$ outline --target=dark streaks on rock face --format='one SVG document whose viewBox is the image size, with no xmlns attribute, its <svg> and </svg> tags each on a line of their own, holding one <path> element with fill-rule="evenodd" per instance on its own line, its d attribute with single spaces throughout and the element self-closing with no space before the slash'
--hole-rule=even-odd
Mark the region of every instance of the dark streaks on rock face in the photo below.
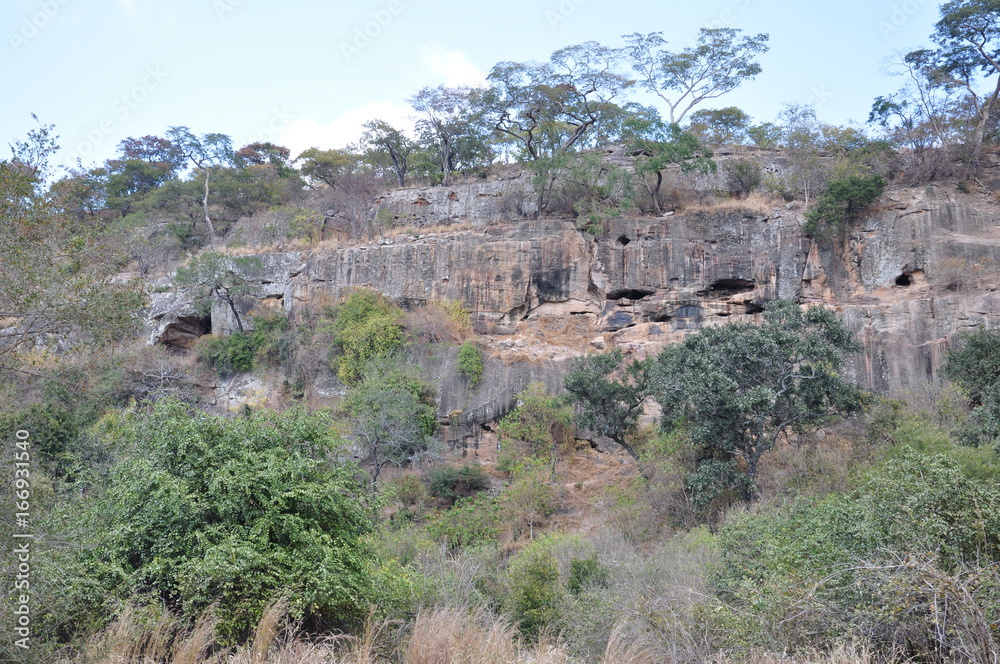
<svg viewBox="0 0 1000 664">
<path fill-rule="evenodd" d="M 511 334 L 540 317 L 588 316 L 593 334 L 607 332 L 607 342 L 645 348 L 650 354 L 708 325 L 755 321 L 768 301 L 785 298 L 834 308 L 867 350 L 850 360 L 846 372 L 863 384 L 884 391 L 906 392 L 937 378 L 950 340 L 956 332 L 982 325 L 1000 329 L 1000 296 L 996 274 L 1000 266 L 1000 208 L 988 201 L 966 197 L 959 202 L 929 189 L 889 191 L 886 198 L 894 203 L 854 227 L 846 241 L 818 246 L 801 234 L 802 212 L 780 207 L 766 214 L 727 210 L 676 214 L 668 218 L 620 218 L 609 221 L 605 234 L 595 240 L 577 231 L 572 220 L 542 219 L 480 226 L 477 219 L 470 230 L 380 240 L 371 246 L 264 255 L 266 288 L 289 312 L 356 287 L 369 287 L 415 305 L 433 299 L 457 300 L 472 313 L 477 330 L 494 333 L 502 328 Z M 494 363 L 498 385 L 489 398 L 476 404 L 474 419 L 496 416 L 530 377 L 558 387 L 563 358 L 516 370 Z M 162 295 L 151 312 L 152 340 L 159 340 L 176 318 L 194 315 L 175 296 Z M 212 330 L 228 330 L 225 310 L 213 308 Z M 483 198 L 460 190 L 457 202 L 445 199 L 440 205 L 460 205 Z M 431 216 L 452 210 L 432 202 L 421 209 Z M 442 393 L 442 402 L 462 408 L 461 398 Z"/>
</svg>

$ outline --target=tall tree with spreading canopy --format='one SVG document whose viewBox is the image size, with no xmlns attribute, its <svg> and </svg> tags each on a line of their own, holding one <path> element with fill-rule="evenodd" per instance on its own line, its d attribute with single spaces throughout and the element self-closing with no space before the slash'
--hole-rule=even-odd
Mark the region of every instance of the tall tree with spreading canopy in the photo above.
<svg viewBox="0 0 1000 664">
<path fill-rule="evenodd" d="M 977 119 L 972 140 L 971 164 L 974 168 L 979 166 L 986 129 L 1000 94 L 1000 0 L 951 0 L 940 7 L 941 17 L 931 37 L 939 47 L 934 53 L 934 75 L 941 84 L 964 90 Z M 985 82 L 986 89 L 980 89 Z"/>
<path fill-rule="evenodd" d="M 421 116 L 417 123 L 417 129 L 426 144 L 432 146 L 437 155 L 442 175 L 442 184 L 447 185 L 461 155 L 468 156 L 486 145 L 474 145 L 479 143 L 478 112 L 473 102 L 474 92 L 472 88 L 439 86 L 435 88 L 425 87 L 408 100 L 411 105 Z"/>
<path fill-rule="evenodd" d="M 795 302 L 779 300 L 767 304 L 762 324 L 732 324 L 708 327 L 659 353 L 650 372 L 650 392 L 662 408 L 662 427 L 668 433 L 683 427 L 698 451 L 698 466 L 689 482 L 698 502 L 704 505 L 721 490 L 736 490 L 749 502 L 756 494 L 756 479 L 761 459 L 790 433 L 803 433 L 823 424 L 833 415 L 851 415 L 860 411 L 864 392 L 840 376 L 845 354 L 862 349 L 830 310 L 816 306 L 803 312 Z"/>
<path fill-rule="evenodd" d="M 754 58 L 767 52 L 768 35 L 763 33 L 752 36 L 743 36 L 741 30 L 732 28 L 702 28 L 696 45 L 675 53 L 666 49 L 667 43 L 661 32 L 637 33 L 625 36 L 626 43 L 625 52 L 643 87 L 661 98 L 668 106 L 670 123 L 680 123 L 691 110 L 706 100 L 717 98 L 733 90 L 746 81 L 755 78 L 762 70 Z"/>
<path fill-rule="evenodd" d="M 217 133 L 208 133 L 199 137 L 192 133 L 188 127 L 179 126 L 168 128 L 167 137 L 196 168 L 201 171 L 205 178 L 203 202 L 204 217 L 209 234 L 210 244 L 214 246 L 216 239 L 215 229 L 209 213 L 210 178 L 212 167 L 231 166 L 233 162 L 233 151 L 231 138 L 225 134 Z"/>
<path fill-rule="evenodd" d="M 566 152 L 581 142 L 595 127 L 621 111 L 614 101 L 632 82 L 615 70 L 619 57 L 616 50 L 591 41 L 579 45 L 569 46 L 554 52 L 547 63 L 502 62 L 493 67 L 488 77 L 490 87 L 479 97 L 486 121 L 494 131 L 517 144 L 525 158 L 534 161 Z"/>
</svg>

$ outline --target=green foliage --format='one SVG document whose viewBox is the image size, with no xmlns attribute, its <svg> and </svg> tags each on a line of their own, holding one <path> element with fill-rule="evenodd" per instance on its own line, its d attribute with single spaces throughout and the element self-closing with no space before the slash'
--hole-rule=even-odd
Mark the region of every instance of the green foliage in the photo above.
<svg viewBox="0 0 1000 664">
<path fill-rule="evenodd" d="M 517 396 L 517 406 L 498 423 L 497 430 L 501 449 L 506 450 L 512 447 L 521 454 L 512 456 L 526 456 L 550 461 L 554 464 L 560 447 L 572 440 L 574 429 L 571 410 L 557 398 L 550 396 L 542 383 L 536 382 L 531 384 Z"/>
<path fill-rule="evenodd" d="M 969 420 L 958 433 L 960 440 L 969 445 L 1000 444 L 1000 333 L 994 330 L 980 329 L 974 332 L 959 335 L 948 355 L 944 369 L 945 375 L 966 393 L 973 406 Z"/>
<path fill-rule="evenodd" d="M 768 35 L 743 36 L 742 30 L 730 28 L 701 28 L 696 43 L 676 53 L 666 49 L 666 42 L 661 32 L 627 34 L 625 54 L 639 78 L 638 83 L 647 90 L 659 96 L 669 107 L 669 118 L 672 123 L 680 123 L 686 114 L 703 101 L 716 98 L 735 89 L 744 82 L 755 78 L 761 71 L 761 67 L 754 59 L 768 50 Z"/>
<path fill-rule="evenodd" d="M 501 520 L 501 505 L 496 499 L 484 493 L 476 496 L 460 499 L 448 510 L 440 513 L 427 523 L 427 532 L 433 539 L 442 541 L 452 550 L 465 547 L 472 547 L 485 544 L 495 544 L 498 537 Z"/>
<path fill-rule="evenodd" d="M 490 478 L 483 471 L 478 463 L 459 467 L 447 466 L 437 468 L 430 472 L 427 478 L 427 488 L 430 495 L 445 501 L 448 505 L 452 505 L 460 498 L 466 498 L 490 488 Z"/>
<path fill-rule="evenodd" d="M 792 648 L 813 645 L 815 635 L 832 636 L 871 621 L 899 621 L 899 610 L 926 607 L 931 595 L 949 592 L 947 582 L 924 576 L 924 593 L 911 595 L 900 608 L 894 608 L 902 579 L 887 574 L 888 570 L 906 571 L 910 563 L 922 558 L 935 560 L 933 568 L 946 573 L 977 566 L 986 579 L 1000 552 L 1000 518 L 997 514 L 1000 498 L 995 482 L 971 478 L 948 457 L 907 450 L 877 466 L 854 492 L 772 506 L 757 513 L 735 513 L 719 533 L 723 557 L 714 578 L 723 598 L 747 619 L 740 628 L 750 645 L 772 648 Z M 995 601 L 978 597 L 983 608 Z M 896 622 L 897 628 L 911 630 L 914 626 Z M 891 629 L 876 638 L 892 638 Z"/>
<path fill-rule="evenodd" d="M 559 496 L 552 478 L 553 470 L 540 460 L 529 459 L 514 465 L 512 482 L 505 489 L 500 499 L 504 509 L 505 521 L 511 525 L 515 538 L 523 532 L 526 525 L 529 539 L 534 539 L 536 527 L 545 524 L 546 520 L 557 511 L 559 503 Z"/>
<path fill-rule="evenodd" d="M 104 419 L 96 433 L 121 454 L 103 494 L 78 500 L 79 524 L 90 524 L 70 570 L 83 576 L 67 579 L 66 592 L 74 606 L 61 610 L 62 620 L 75 621 L 103 608 L 107 610 L 138 593 L 152 594 L 190 620 L 214 603 L 221 635 L 231 641 L 243 638 L 259 618 L 265 605 L 279 593 L 287 593 L 294 615 L 322 624 L 351 626 L 363 619 L 372 591 L 372 554 L 359 538 L 370 529 L 372 516 L 362 502 L 356 467 L 331 461 L 341 443 L 331 435 L 329 419 L 293 411 L 283 414 L 255 414 L 242 418 L 221 418 L 193 412 L 180 403 L 163 400 L 148 413 L 116 413 Z"/>
<path fill-rule="evenodd" d="M 332 358 L 331 364 L 336 370 L 341 381 L 347 385 L 354 385 L 362 379 L 362 369 L 367 362 L 379 357 L 386 357 L 402 347 L 404 340 L 403 328 L 400 323 L 402 312 L 398 305 L 380 294 L 371 291 L 357 290 L 350 293 L 342 304 L 337 307 L 331 328 L 335 345 L 340 354 Z"/>
<path fill-rule="evenodd" d="M 662 425 L 667 433 L 683 427 L 697 450 L 697 465 L 691 489 L 700 489 L 694 498 L 698 505 L 705 507 L 722 491 L 736 491 L 747 501 L 755 495 L 755 480 L 760 460 L 787 432 L 804 432 L 825 422 L 833 415 L 848 415 L 860 412 L 862 392 L 839 375 L 844 353 L 859 351 L 860 347 L 831 311 L 816 306 L 803 313 L 796 303 L 778 300 L 767 304 L 763 324 L 731 324 L 705 328 L 676 346 L 666 348 L 655 360 L 650 381 L 652 393 L 663 410 Z"/>
<path fill-rule="evenodd" d="M 852 175 L 830 181 L 823 194 L 818 197 L 814 205 L 806 214 L 806 223 L 802 230 L 809 236 L 819 239 L 829 239 L 833 237 L 843 237 L 847 230 L 851 221 L 855 220 L 876 202 L 885 189 L 887 182 L 880 174 Z"/>
<path fill-rule="evenodd" d="M 691 114 L 688 131 L 694 134 L 703 142 L 714 145 L 735 144 L 743 144 L 746 140 L 751 118 L 743 111 L 735 106 L 719 109 L 706 109 L 697 111 Z"/>
<path fill-rule="evenodd" d="M 228 305 L 240 332 L 244 332 L 243 320 L 240 311 L 257 291 L 257 285 L 253 282 L 259 278 L 264 263 L 257 256 L 230 256 L 216 252 L 206 252 L 199 255 L 186 266 L 178 268 L 175 278 L 177 286 L 194 288 L 195 301 L 199 303 L 201 313 L 206 314 L 210 311 L 212 299 L 216 298 Z"/>
<path fill-rule="evenodd" d="M 758 162 L 743 159 L 727 162 L 724 168 L 727 186 L 730 191 L 745 195 L 758 188 L 763 183 L 763 175 L 761 167 Z"/>
<path fill-rule="evenodd" d="M 470 386 L 474 388 L 478 385 L 482 378 L 484 369 L 482 353 L 478 346 L 470 342 L 465 342 L 460 346 L 457 361 L 457 367 L 459 374 L 463 376 Z"/>
<path fill-rule="evenodd" d="M 380 472 L 387 465 L 401 466 L 438 455 L 438 445 L 433 436 L 437 426 L 434 388 L 395 357 L 385 357 L 372 360 L 365 364 L 361 380 L 350 388 L 343 404 L 354 423 L 353 436 L 372 465 L 373 484 L 377 485 Z"/>
<path fill-rule="evenodd" d="M 570 562 L 570 570 L 566 588 L 574 595 L 578 595 L 594 588 L 605 588 L 610 585 L 609 570 L 596 559 L 596 555 L 585 559 L 575 559 Z"/>
<path fill-rule="evenodd" d="M 556 626 L 560 618 L 560 606 L 563 600 L 563 591 L 559 584 L 558 562 L 545 541 L 525 549 L 512 563 L 508 575 L 508 593 L 505 599 L 505 607 L 517 622 L 522 633 L 530 638 L 537 638 L 545 629 Z"/>
<path fill-rule="evenodd" d="M 289 320 L 282 315 L 255 317 L 253 330 L 234 333 L 228 336 L 208 336 L 199 343 L 199 357 L 221 375 L 250 371 L 265 363 L 281 363 L 290 359 Z"/>
<path fill-rule="evenodd" d="M 564 385 L 573 401 L 582 412 L 578 423 L 584 427 L 592 430 L 599 435 L 607 436 L 623 447 L 637 462 L 640 454 L 628 443 L 628 438 L 636 432 L 643 402 L 649 393 L 649 361 L 635 361 L 623 367 L 624 353 L 617 348 L 608 353 L 583 356 L 574 361 L 571 371 L 564 380 Z"/>
</svg>

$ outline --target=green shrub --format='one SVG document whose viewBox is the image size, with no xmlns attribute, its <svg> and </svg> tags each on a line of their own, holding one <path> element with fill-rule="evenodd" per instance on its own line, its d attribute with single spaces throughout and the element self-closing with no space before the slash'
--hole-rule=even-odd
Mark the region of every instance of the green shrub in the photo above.
<svg viewBox="0 0 1000 664">
<path fill-rule="evenodd" d="M 830 181 L 825 191 L 806 214 L 806 223 L 803 228 L 806 235 L 819 239 L 828 239 L 842 236 L 846 233 L 849 223 L 857 218 L 875 203 L 882 194 L 887 184 L 885 178 L 877 174 L 869 175 L 851 175 Z"/>
<path fill-rule="evenodd" d="M 882 619 L 899 580 L 885 575 L 886 570 L 903 570 L 909 562 L 919 558 L 932 563 L 941 580 L 961 569 L 986 572 L 1000 560 L 1000 491 L 995 482 L 968 476 L 959 464 L 943 455 L 905 450 L 877 466 L 854 492 L 779 505 L 754 513 L 733 514 L 719 535 L 723 558 L 715 572 L 715 584 L 723 599 L 745 617 L 739 638 L 751 646 L 777 648 L 816 647 L 815 635 L 847 634 L 851 629 Z M 926 576 L 926 593 L 951 591 L 946 586 L 934 587 L 931 576 Z M 926 628 L 926 624 L 907 624 L 898 629 Z M 922 602 L 913 594 L 906 602 Z"/>
<path fill-rule="evenodd" d="M 474 497 L 459 499 L 452 508 L 439 514 L 427 524 L 427 532 L 433 539 L 444 541 L 449 549 L 474 546 L 486 543 L 495 543 L 499 535 L 500 517 L 500 505 L 496 499 L 482 493 Z"/>
<path fill-rule="evenodd" d="M 546 629 L 557 625 L 560 617 L 560 608 L 564 599 L 563 592 L 559 584 L 559 571 L 557 561 L 546 542 L 542 541 L 536 545 L 529 547 L 516 557 L 511 565 L 508 576 L 508 594 L 505 601 L 505 607 L 517 622 L 522 633 L 531 638 L 535 638 Z"/>
<path fill-rule="evenodd" d="M 288 319 L 280 315 L 258 316 L 253 318 L 253 329 L 241 333 L 237 332 L 227 336 L 206 336 L 199 344 L 199 358 L 222 375 L 238 372 L 249 372 L 263 364 L 286 364 L 291 358 L 291 339 Z"/>
<path fill-rule="evenodd" d="M 448 466 L 435 469 L 427 477 L 427 485 L 430 495 L 445 501 L 449 505 L 454 504 L 457 499 L 464 498 L 488 489 L 490 485 L 490 478 L 483 471 L 479 463 L 460 467 Z"/>
<path fill-rule="evenodd" d="M 375 292 L 358 290 L 350 293 L 342 304 L 336 308 L 335 317 L 331 326 L 335 348 L 341 352 L 331 358 L 331 366 L 336 369 L 340 380 L 347 385 L 352 385 L 361 380 L 364 364 L 374 358 L 388 356 L 402 347 L 404 340 L 403 328 L 400 323 L 403 311 L 391 300 Z"/>
<path fill-rule="evenodd" d="M 724 170 L 728 190 L 742 195 L 746 195 L 759 187 L 763 181 L 763 175 L 761 167 L 757 162 L 744 159 L 739 159 L 728 163 L 724 166 Z"/>
<path fill-rule="evenodd" d="M 76 624 L 141 592 L 167 604 L 187 619 L 193 619 L 214 603 L 219 632 L 227 641 L 239 641 L 258 620 L 264 607 L 279 593 L 288 593 L 293 616 L 308 618 L 313 624 L 352 626 L 367 615 L 367 600 L 374 590 L 371 575 L 374 559 L 359 538 L 371 529 L 372 515 L 364 503 L 356 466 L 331 462 L 340 443 L 331 436 L 329 420 L 293 411 L 283 414 L 252 414 L 244 418 L 221 418 L 194 412 L 178 402 L 162 400 L 148 413 L 118 413 L 104 418 L 95 433 L 122 455 L 112 470 L 105 494 L 77 499 L 68 530 L 80 537 L 64 573 L 64 605 L 56 612 L 62 620 Z"/>
<path fill-rule="evenodd" d="M 531 384 L 517 396 L 518 406 L 499 422 L 497 429 L 501 449 L 517 450 L 518 454 L 512 455 L 508 462 L 516 462 L 518 458 L 525 456 L 549 461 L 555 463 L 559 447 L 572 441 L 574 430 L 572 408 L 555 397 L 549 395 L 543 383 L 537 382 Z"/>
<path fill-rule="evenodd" d="M 609 572 L 599 561 L 595 556 L 584 559 L 575 559 L 570 562 L 570 570 L 567 588 L 574 596 L 593 588 L 605 588 L 609 586 Z"/>
<path fill-rule="evenodd" d="M 475 388 L 479 383 L 482 377 L 484 369 L 482 351 L 474 344 L 470 342 L 465 342 L 460 347 L 457 360 L 457 366 L 459 374 L 467 380 L 471 387 Z"/>
</svg>

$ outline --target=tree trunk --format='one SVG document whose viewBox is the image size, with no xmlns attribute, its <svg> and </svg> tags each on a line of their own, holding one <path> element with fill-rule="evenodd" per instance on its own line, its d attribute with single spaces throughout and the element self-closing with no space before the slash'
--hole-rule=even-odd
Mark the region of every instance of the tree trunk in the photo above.
<svg viewBox="0 0 1000 664">
<path fill-rule="evenodd" d="M 206 179 L 203 202 L 204 216 L 209 234 L 209 242 L 210 246 L 214 246 L 216 241 L 214 226 L 210 218 L 208 208 L 210 172 L 206 167 L 205 172 Z"/>
<path fill-rule="evenodd" d="M 228 297 L 225 297 L 226 302 L 228 303 L 235 318 L 240 333 L 243 334 L 245 331 L 240 317 L 234 303 L 232 298 Z"/>
</svg>

